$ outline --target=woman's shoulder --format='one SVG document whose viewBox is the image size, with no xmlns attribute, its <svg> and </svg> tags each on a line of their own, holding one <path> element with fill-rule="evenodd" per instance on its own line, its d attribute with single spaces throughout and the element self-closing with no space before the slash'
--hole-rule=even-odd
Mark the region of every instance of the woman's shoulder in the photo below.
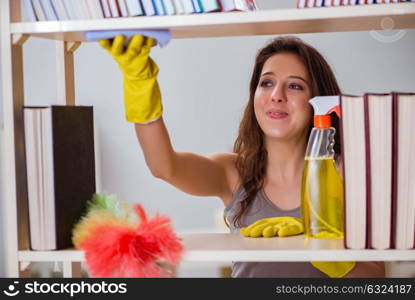
<svg viewBox="0 0 415 300">
<path fill-rule="evenodd" d="M 218 164 L 220 167 L 224 169 L 226 175 L 227 181 L 228 190 L 227 195 L 224 196 L 223 200 L 226 206 L 232 200 L 233 194 L 237 189 L 239 185 L 239 175 L 235 165 L 237 154 L 229 152 L 230 153 L 213 153 L 208 156 L 211 160 Z"/>
</svg>

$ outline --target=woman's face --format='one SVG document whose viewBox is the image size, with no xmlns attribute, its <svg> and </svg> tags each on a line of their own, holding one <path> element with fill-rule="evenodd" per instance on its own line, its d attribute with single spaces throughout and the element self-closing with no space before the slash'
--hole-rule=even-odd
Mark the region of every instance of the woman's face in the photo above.
<svg viewBox="0 0 415 300">
<path fill-rule="evenodd" d="M 288 53 L 280 53 L 269 58 L 265 63 L 261 72 L 259 81 L 254 98 L 254 109 L 257 120 L 266 137 L 284 140 L 296 139 L 307 133 L 312 117 L 312 110 L 311 106 L 308 102 L 312 95 L 310 83 L 306 68 L 296 55 Z"/>
</svg>

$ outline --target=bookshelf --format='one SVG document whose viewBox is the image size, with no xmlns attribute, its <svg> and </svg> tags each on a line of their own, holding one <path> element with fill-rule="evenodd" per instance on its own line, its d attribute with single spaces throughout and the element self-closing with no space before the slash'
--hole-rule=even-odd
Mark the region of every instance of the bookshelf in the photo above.
<svg viewBox="0 0 415 300">
<path fill-rule="evenodd" d="M 170 28 L 174 38 L 196 38 L 263 35 L 273 34 L 381 30 L 383 18 L 390 18 L 394 24 L 394 29 L 415 28 L 415 3 L 408 3 L 375 5 L 369 9 L 363 6 L 299 9 L 270 10 L 264 11 L 154 17 L 123 18 L 98 20 L 22 23 L 20 17 L 20 1 L 0 1 L 1 41 L 1 64 L 3 79 L 1 88 L 3 99 L 2 109 L 4 126 L 3 140 L 1 142 L 3 149 L 3 192 L 2 199 L 5 211 L 5 237 L 8 277 L 27 276 L 25 272 L 30 262 L 41 261 L 57 261 L 63 263 L 65 277 L 76 276 L 76 268 L 83 259 L 83 252 L 74 250 L 36 252 L 28 250 L 28 245 L 18 241 L 25 233 L 27 207 L 24 200 L 27 196 L 23 136 L 22 107 L 24 103 L 23 60 L 23 43 L 31 36 L 54 40 L 56 44 L 56 60 L 58 68 L 58 98 L 61 104 L 75 105 L 73 55 L 80 43 L 85 41 L 83 33 L 90 30 L 128 29 L 135 28 L 145 29 Z M 415 261 L 415 250 L 345 250 L 341 240 L 307 240 L 302 236 L 286 238 L 258 239 L 245 239 L 240 236 L 221 233 L 212 233 L 204 234 L 182 234 L 185 247 L 183 261 L 230 261 L 235 260 L 280 261 L 341 260 Z"/>
</svg>

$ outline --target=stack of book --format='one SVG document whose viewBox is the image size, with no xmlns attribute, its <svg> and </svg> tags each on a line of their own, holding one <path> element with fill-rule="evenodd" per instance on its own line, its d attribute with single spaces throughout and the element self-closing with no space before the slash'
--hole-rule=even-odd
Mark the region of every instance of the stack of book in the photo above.
<svg viewBox="0 0 415 300">
<path fill-rule="evenodd" d="M 256 10 L 257 6 L 255 0 L 22 0 L 23 14 L 24 20 L 28 22 L 45 21 L 72 20 L 81 20 L 111 18 L 164 15 L 170 15 L 191 14 L 215 12 L 246 11 Z"/>
<path fill-rule="evenodd" d="M 30 238 L 30 245 L 32 250 L 55 250 L 73 247 L 72 242 L 72 228 L 78 222 L 85 211 L 87 201 L 91 199 L 96 190 L 93 112 L 93 107 L 87 106 L 52 106 L 50 107 L 24 107 L 25 153 L 26 157 Z"/>
<path fill-rule="evenodd" d="M 346 6 L 362 5 L 381 4 L 399 3 L 404 2 L 415 2 L 415 0 L 297 0 L 297 8 L 302 8 L 323 7 Z"/>
<path fill-rule="evenodd" d="M 415 94 L 394 92 L 389 94 L 376 94 L 368 93 L 362 96 L 340 95 L 341 116 L 340 121 L 340 131 L 343 161 L 343 169 L 345 204 L 345 248 L 362 249 L 368 248 L 377 249 L 410 249 L 415 247 L 415 131 L 413 127 L 413 117 L 415 113 Z"/>
</svg>

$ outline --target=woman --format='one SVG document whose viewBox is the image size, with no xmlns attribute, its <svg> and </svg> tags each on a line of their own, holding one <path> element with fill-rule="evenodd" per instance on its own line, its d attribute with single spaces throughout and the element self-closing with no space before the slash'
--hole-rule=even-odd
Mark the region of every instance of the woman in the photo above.
<svg viewBox="0 0 415 300">
<path fill-rule="evenodd" d="M 250 95 L 239 130 L 239 134 L 234 146 L 234 153 L 217 153 L 206 157 L 191 153 L 175 152 L 172 146 L 162 118 L 161 96 L 157 81 L 158 67 L 149 56 L 154 40 L 136 34 L 125 51 L 123 45 L 125 37 L 117 36 L 113 41 L 105 40 L 99 42 L 117 61 L 124 75 L 124 95 L 127 120 L 135 123 L 136 133 L 148 166 L 155 177 L 160 178 L 189 194 L 200 196 L 218 196 L 225 205 L 225 214 L 232 231 L 237 231 L 259 219 L 277 216 L 289 216 L 300 217 L 300 204 L 301 182 L 305 151 L 313 113 L 308 100 L 317 95 L 335 95 L 341 92 L 331 69 L 323 57 L 312 47 L 293 37 L 276 38 L 258 52 L 250 85 Z M 236 262 L 233 267 L 233 277 L 326 277 L 326 275 L 309 263 Z M 384 263 L 368 262 L 358 262 L 346 276 L 351 277 L 367 277 L 384 276 Z"/>
</svg>

